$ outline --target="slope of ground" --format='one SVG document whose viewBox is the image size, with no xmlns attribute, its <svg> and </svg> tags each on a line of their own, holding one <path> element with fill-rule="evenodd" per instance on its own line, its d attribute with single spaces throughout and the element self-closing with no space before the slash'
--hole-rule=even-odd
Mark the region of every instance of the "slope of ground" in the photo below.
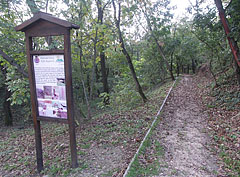
<svg viewBox="0 0 240 177">
<path fill-rule="evenodd" d="M 76 128 L 77 147 L 79 163 L 79 167 L 75 169 L 70 169 L 70 160 L 69 143 L 68 126 L 55 123 L 42 122 L 42 132 L 43 156 L 45 169 L 41 175 L 58 176 L 122 176 L 127 166 L 134 154 L 145 134 L 151 124 L 158 109 L 166 95 L 171 83 L 168 83 L 154 91 L 148 96 L 149 100 L 147 104 L 141 104 L 137 107 L 133 109 L 120 112 L 113 112 L 107 113 L 94 117 L 90 120 L 85 120 L 80 126 Z M 39 176 L 36 171 L 36 163 L 33 125 L 23 127 L 13 127 L 11 128 L 1 127 L 0 140 L 0 176 Z"/>
<path fill-rule="evenodd" d="M 199 86 L 200 93 L 204 104 L 209 117 L 208 122 L 209 129 L 211 133 L 211 136 L 215 143 L 214 146 L 214 151 L 219 155 L 220 171 L 222 171 L 222 176 L 240 176 L 240 111 L 240 88 L 237 82 L 235 77 L 232 77 L 221 83 L 219 87 L 213 87 L 209 79 L 204 78 Z"/>
</svg>

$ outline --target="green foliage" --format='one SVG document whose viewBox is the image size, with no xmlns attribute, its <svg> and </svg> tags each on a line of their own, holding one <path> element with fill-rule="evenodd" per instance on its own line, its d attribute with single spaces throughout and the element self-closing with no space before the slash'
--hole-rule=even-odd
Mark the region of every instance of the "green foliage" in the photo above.
<svg viewBox="0 0 240 177">
<path fill-rule="evenodd" d="M 25 79 L 16 78 L 16 72 L 13 68 L 9 67 L 8 69 L 7 76 L 7 83 L 9 91 L 11 91 L 12 94 L 10 100 L 12 105 L 16 104 L 17 105 L 28 104 L 30 100 L 30 95 L 29 84 L 28 79 L 24 78 Z"/>
<path fill-rule="evenodd" d="M 127 108 L 135 106 L 134 102 L 135 103 L 142 102 L 139 100 L 141 100 L 139 96 L 136 92 L 134 83 L 132 83 L 132 78 L 128 77 L 120 79 L 122 80 L 119 79 L 115 86 L 110 95 L 110 106 L 114 109 L 121 111 Z"/>
<path fill-rule="evenodd" d="M 5 80 L 3 75 L 2 74 L 1 72 L 0 75 L 0 88 L 3 88 L 1 87 L 5 84 Z"/>
<path fill-rule="evenodd" d="M 105 100 L 109 100 L 110 95 L 108 93 L 104 92 L 102 93 L 98 96 L 102 99 L 101 100 L 98 104 L 97 102 L 98 107 L 102 109 L 108 106 L 108 104 L 106 104 Z"/>
</svg>

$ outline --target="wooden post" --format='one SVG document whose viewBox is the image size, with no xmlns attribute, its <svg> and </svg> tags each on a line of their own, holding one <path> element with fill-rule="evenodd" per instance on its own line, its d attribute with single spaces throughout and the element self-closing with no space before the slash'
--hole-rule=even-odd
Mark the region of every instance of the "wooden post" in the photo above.
<svg viewBox="0 0 240 177">
<path fill-rule="evenodd" d="M 42 147 L 41 132 L 40 125 L 40 121 L 37 120 L 37 113 L 36 96 L 36 92 L 33 82 L 34 84 L 34 77 L 33 66 L 33 62 L 31 57 L 30 52 L 27 52 L 27 58 L 29 78 L 31 97 L 32 113 L 34 125 L 35 135 L 36 150 L 37 162 L 37 168 L 38 172 L 41 172 L 43 169 L 43 164 Z M 26 50 L 28 51 L 32 50 L 32 37 L 29 37 L 27 34 L 26 37 Z"/>
<path fill-rule="evenodd" d="M 75 168 L 78 166 L 77 158 L 76 139 L 75 131 L 74 112 L 73 96 L 72 83 L 72 68 L 71 63 L 72 65 L 71 54 L 71 50 L 70 35 L 70 31 L 68 31 L 67 34 L 64 34 L 64 49 L 65 61 L 64 59 L 65 65 L 65 69 L 66 87 L 67 105 L 68 119 L 69 129 L 70 141 L 71 157 L 72 167 Z"/>
</svg>

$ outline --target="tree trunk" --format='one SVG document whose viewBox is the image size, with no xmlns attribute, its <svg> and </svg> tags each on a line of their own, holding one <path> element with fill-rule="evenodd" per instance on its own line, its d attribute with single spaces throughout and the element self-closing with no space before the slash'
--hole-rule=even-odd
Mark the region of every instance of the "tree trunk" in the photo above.
<svg viewBox="0 0 240 177">
<path fill-rule="evenodd" d="M 90 86 L 90 77 L 87 71 L 87 77 L 86 75 L 87 79 L 87 82 L 86 80 L 87 83 L 86 82 L 88 92 L 88 96 L 90 97 L 90 89 L 91 91 Z"/>
<path fill-rule="evenodd" d="M 102 52 L 100 54 L 101 71 L 102 77 L 103 90 L 105 93 L 109 93 L 109 90 L 107 77 L 108 77 L 106 69 L 105 60 L 105 54 L 106 53 Z M 105 96 L 107 97 L 104 97 L 104 104 L 109 104 L 109 96 Z"/>
<path fill-rule="evenodd" d="M 4 122 L 5 126 L 12 126 L 13 124 L 13 119 L 11 109 L 11 105 L 9 99 L 11 97 L 11 93 L 8 89 L 6 84 L 3 84 L 4 97 L 3 104 L 4 118 Z M 6 68 L 3 66 L 2 65 L 0 61 L 0 66 L 2 74 L 3 74 L 4 80 L 6 80 L 6 73 L 7 75 L 6 71 Z"/>
<path fill-rule="evenodd" d="M 95 73 L 96 83 L 99 83 L 100 77 L 97 63 L 95 66 Z M 98 98 L 100 94 L 100 91 L 98 87 L 96 91 L 97 93 Z"/>
<path fill-rule="evenodd" d="M 180 69 L 179 62 L 177 62 L 177 75 L 179 78 Z"/>
<path fill-rule="evenodd" d="M 101 52 L 100 56 L 101 60 L 100 59 L 101 65 L 101 70 L 102 78 L 103 88 L 104 92 L 109 93 L 109 90 L 107 76 L 107 72 L 105 62 L 105 56 L 104 52 Z"/>
<path fill-rule="evenodd" d="M 109 93 L 109 89 L 107 77 L 108 77 L 106 68 L 105 59 L 104 46 L 102 45 L 100 45 L 100 61 L 101 67 L 102 81 L 101 79 L 103 86 L 103 92 L 108 93 Z M 98 10 L 98 24 L 99 22 L 101 26 L 103 23 L 104 7 L 105 9 L 106 5 L 102 6 L 102 2 L 98 0 L 96 2 Z M 105 104 L 109 104 L 109 96 L 105 97 L 104 98 L 104 102 Z M 100 38 L 101 37 L 103 41 L 104 39 L 104 32 L 101 32 L 100 34 Z"/>
<path fill-rule="evenodd" d="M 95 37 L 94 42 L 94 49 L 93 64 L 91 76 L 90 91 L 90 100 L 94 99 L 93 98 L 93 89 L 94 85 L 95 73 L 96 65 L 97 51 L 97 47 L 96 49 L 97 44 L 97 40 L 98 36 L 97 38 L 98 29 L 96 29 Z"/>
<path fill-rule="evenodd" d="M 170 60 L 171 58 L 170 65 L 170 71 L 171 79 L 174 80 L 175 80 L 173 73 L 173 58 L 174 50 L 176 49 L 173 49 L 172 53 L 171 51 L 171 56 Z M 174 32 L 174 36 L 175 38 L 175 34 Z"/>
<path fill-rule="evenodd" d="M 143 101 L 143 102 L 147 102 L 147 99 L 144 93 L 136 75 L 136 73 L 134 67 L 132 63 L 131 58 L 125 47 L 123 39 L 122 34 L 120 27 L 120 23 L 121 9 L 121 5 L 122 4 L 118 3 L 119 7 L 118 18 L 117 20 L 116 12 L 116 8 L 114 0 L 112 0 L 112 2 L 114 10 L 114 18 L 116 27 L 118 31 L 118 33 L 119 39 L 123 54 L 125 55 L 127 62 L 131 72 L 133 78 L 135 83 L 137 92 L 139 93 Z"/>
<path fill-rule="evenodd" d="M 192 70 L 194 75 L 196 72 L 196 68 L 195 63 L 193 58 L 192 61 Z"/>
<path fill-rule="evenodd" d="M 240 68 L 236 62 L 237 61 L 234 61 L 235 65 L 236 76 L 238 84 L 240 85 Z"/>
<path fill-rule="evenodd" d="M 236 42 L 233 37 L 231 37 L 230 33 L 231 31 L 229 27 L 228 21 L 227 21 L 225 12 L 222 5 L 222 1 L 220 0 L 214 0 L 217 8 L 218 9 L 220 18 L 223 25 L 224 29 L 226 35 L 231 49 L 235 60 L 238 66 L 240 67 L 240 55 L 238 46 Z"/>
<path fill-rule="evenodd" d="M 10 57 L 4 52 L 0 49 L 0 54 L 5 60 L 9 62 L 9 64 L 10 64 L 16 67 L 17 71 L 23 75 L 24 77 L 28 77 L 28 73 L 26 72 L 25 72 L 24 68 L 19 65 L 14 59 Z"/>
<path fill-rule="evenodd" d="M 40 9 L 37 7 L 35 0 L 26 0 L 26 2 L 32 13 L 33 14 L 37 13 Z"/>
<path fill-rule="evenodd" d="M 153 38 L 158 48 L 159 52 L 163 59 L 166 65 L 167 69 L 170 73 L 171 78 L 174 82 L 175 79 L 172 71 L 168 61 L 165 55 L 164 54 L 164 53 L 161 46 L 158 41 L 158 40 L 154 34 L 151 26 L 150 20 L 149 20 L 147 12 L 144 13 L 148 26 L 149 31 L 150 29 L 151 35 Z M 146 8 L 146 3 L 144 3 L 144 4 Z"/>
<path fill-rule="evenodd" d="M 167 68 L 170 73 L 170 75 L 173 82 L 175 79 L 173 73 L 169 64 L 166 57 L 165 56 L 163 52 L 162 48 L 159 44 L 156 37 L 154 36 L 152 30 L 151 33 L 154 39 L 156 44 L 157 44 L 159 52 L 165 62 Z"/>
<path fill-rule="evenodd" d="M 91 108 L 90 106 L 88 97 L 85 85 L 83 78 L 83 65 L 82 60 L 83 56 L 82 45 L 83 47 L 82 41 L 83 41 L 82 37 L 82 33 L 80 32 L 81 33 L 80 36 L 80 41 L 78 45 L 78 46 L 80 50 L 80 75 L 83 88 L 83 92 L 87 107 L 87 111 L 88 113 L 87 115 L 88 119 L 91 119 Z M 81 18 L 80 19 L 81 21 Z M 78 33 L 77 34 L 78 36 Z"/>
<path fill-rule="evenodd" d="M 4 87 L 5 93 L 3 105 L 5 117 L 4 119 L 5 121 L 5 125 L 8 126 L 12 126 L 13 124 L 13 119 L 11 109 L 11 105 L 9 100 L 7 100 L 11 97 L 11 93 L 8 90 L 7 86 L 4 83 Z"/>
<path fill-rule="evenodd" d="M 220 86 L 219 85 L 217 81 L 216 76 L 212 70 L 212 60 L 213 56 L 212 55 L 209 65 L 209 69 L 211 73 L 211 75 L 212 75 L 215 82 L 216 87 Z"/>
</svg>

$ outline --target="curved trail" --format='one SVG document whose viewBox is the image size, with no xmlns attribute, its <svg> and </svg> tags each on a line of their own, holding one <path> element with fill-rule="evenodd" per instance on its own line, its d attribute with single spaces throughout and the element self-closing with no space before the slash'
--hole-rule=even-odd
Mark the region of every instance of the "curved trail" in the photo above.
<svg viewBox="0 0 240 177">
<path fill-rule="evenodd" d="M 207 117 L 202 108 L 200 99 L 197 95 L 197 82 L 190 76 L 184 76 L 173 91 L 167 103 L 161 116 L 163 119 L 159 124 L 157 128 L 156 138 L 159 140 L 164 148 L 165 152 L 164 156 L 160 158 L 160 174 L 157 176 L 189 176 L 200 177 L 217 176 L 218 169 L 215 156 L 211 152 L 211 148 L 208 147 L 210 140 L 206 132 L 207 128 L 207 124 L 206 121 Z"/>
</svg>

